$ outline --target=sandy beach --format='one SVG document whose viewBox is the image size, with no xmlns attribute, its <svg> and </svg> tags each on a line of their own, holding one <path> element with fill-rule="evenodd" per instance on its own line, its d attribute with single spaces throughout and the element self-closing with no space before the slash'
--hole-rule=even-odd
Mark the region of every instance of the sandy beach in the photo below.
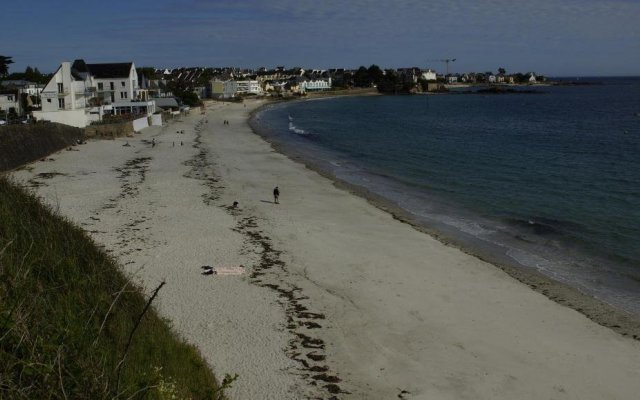
<svg viewBox="0 0 640 400">
<path fill-rule="evenodd" d="M 253 133 L 247 122 L 249 113 L 262 104 L 260 100 L 245 103 L 209 103 L 204 114 L 197 110 L 164 126 L 149 128 L 133 137 L 90 142 L 56 154 L 13 173 L 55 209 L 79 225 L 120 262 L 127 273 L 149 293 L 162 281 L 167 281 L 154 305 L 184 338 L 197 346 L 220 379 L 227 373 L 240 375 L 229 394 L 234 399 L 636 399 L 640 390 L 640 342 L 595 323 L 577 311 L 549 299 L 498 268 L 426 234 L 274 150 L 271 145 Z M 245 267 L 243 275 L 206 274 L 204 267 Z M 273 204 L 272 187 L 280 186 L 280 204 Z"/>
</svg>

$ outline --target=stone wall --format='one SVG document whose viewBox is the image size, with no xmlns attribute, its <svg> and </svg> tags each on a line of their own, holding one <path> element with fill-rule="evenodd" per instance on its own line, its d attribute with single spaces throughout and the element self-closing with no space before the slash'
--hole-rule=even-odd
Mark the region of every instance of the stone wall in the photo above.
<svg viewBox="0 0 640 400">
<path fill-rule="evenodd" d="M 84 133 L 83 129 L 61 124 L 49 122 L 41 122 L 36 124 L 20 124 L 0 126 L 0 171 L 7 171 L 36 160 L 43 158 L 68 146 L 76 144 L 78 140 L 84 140 Z"/>
</svg>

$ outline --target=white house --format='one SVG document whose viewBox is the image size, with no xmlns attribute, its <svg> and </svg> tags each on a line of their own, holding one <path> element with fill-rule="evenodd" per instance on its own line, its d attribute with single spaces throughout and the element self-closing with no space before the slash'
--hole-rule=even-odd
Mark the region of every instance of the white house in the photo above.
<svg viewBox="0 0 640 400">
<path fill-rule="evenodd" d="M 430 69 L 427 70 L 422 72 L 422 75 L 421 73 L 422 79 L 423 79 L 427 81 L 436 81 L 437 79 L 437 77 L 436 72 Z"/>
<path fill-rule="evenodd" d="M 286 90 L 287 81 L 267 80 L 269 81 L 264 81 L 263 86 L 264 84 L 264 88 L 263 90 L 270 93 L 274 92 L 278 94 L 280 93 L 284 93 Z"/>
<path fill-rule="evenodd" d="M 21 110 L 18 92 L 18 90 L 4 90 L 0 92 L 0 112 L 6 115 L 10 113 L 12 114 L 21 115 Z"/>
<path fill-rule="evenodd" d="M 143 101 L 138 82 L 135 66 L 133 62 L 117 63 L 87 64 L 82 59 L 72 62 L 63 62 L 42 91 L 42 111 L 33 113 L 35 118 L 79 127 L 85 127 L 93 121 L 100 120 L 106 115 L 133 114 L 143 114 L 149 116 L 155 112 L 155 103 L 151 101 Z"/>
<path fill-rule="evenodd" d="M 300 93 L 304 93 L 308 91 L 317 91 L 330 90 L 332 86 L 332 82 L 331 78 L 319 78 L 321 79 L 303 80 L 298 84 L 299 88 L 298 89 Z"/>
<path fill-rule="evenodd" d="M 531 73 L 529 78 L 528 81 L 530 83 L 536 83 L 537 81 L 536 77 L 534 73 Z"/>
<path fill-rule="evenodd" d="M 491 74 L 487 76 L 487 79 L 489 83 L 496 83 L 497 80 L 495 75 Z"/>
<path fill-rule="evenodd" d="M 260 84 L 257 80 L 239 80 L 235 81 L 236 85 L 236 94 L 253 94 L 258 95 L 264 93 Z"/>
</svg>

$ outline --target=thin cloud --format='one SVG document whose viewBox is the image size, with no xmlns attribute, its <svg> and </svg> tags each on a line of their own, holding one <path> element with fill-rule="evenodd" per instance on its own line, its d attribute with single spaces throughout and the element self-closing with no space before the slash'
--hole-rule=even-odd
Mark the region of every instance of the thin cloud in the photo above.
<svg viewBox="0 0 640 400">
<path fill-rule="evenodd" d="M 72 53 L 87 59 L 117 56 L 135 60 L 138 64 L 187 65 L 221 65 L 233 61 L 248 67 L 281 64 L 318 67 L 341 66 L 347 67 L 373 63 L 385 66 L 425 65 L 427 59 L 457 57 L 455 69 L 470 70 L 509 65 L 512 69 L 537 70 L 550 74 L 636 73 L 640 64 L 640 2 L 629 0 L 593 0 L 535 1 L 477 0 L 473 2 L 458 0 L 312 0 L 230 1 L 192 0 L 113 2 L 70 7 L 68 3 L 37 0 L 28 7 L 17 5 L 11 18 L 0 16 L 3 29 L 16 33 L 2 45 L 6 54 L 24 54 L 24 48 L 34 49 L 30 64 L 42 54 L 40 65 L 55 67 L 62 57 Z M 38 22 L 23 35 L 24 25 L 17 22 L 31 19 Z M 67 44 L 63 52 L 50 50 L 61 43 Z M 15 58 L 14 70 L 20 68 L 22 60 Z"/>
</svg>

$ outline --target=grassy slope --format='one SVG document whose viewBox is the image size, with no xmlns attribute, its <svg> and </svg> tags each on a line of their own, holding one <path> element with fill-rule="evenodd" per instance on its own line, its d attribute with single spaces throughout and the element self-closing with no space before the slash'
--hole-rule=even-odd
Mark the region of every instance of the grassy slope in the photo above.
<svg viewBox="0 0 640 400">
<path fill-rule="evenodd" d="M 7 171 L 25 164 L 42 158 L 71 145 L 75 145 L 76 141 L 83 138 L 84 134 L 84 130 L 82 129 L 55 123 L 46 122 L 34 124 L 23 124 L 7 125 L 0 127 L 0 171 Z"/>
<path fill-rule="evenodd" d="M 147 301 L 138 289 L 128 282 L 113 260 L 98 248 L 83 231 L 45 207 L 33 196 L 0 176 L 0 398 L 67 398 L 71 399 L 136 398 L 154 399 L 173 398 L 215 398 L 216 383 L 213 375 L 196 350 L 179 339 L 152 308 L 146 312 L 134 335 L 121 370 L 119 384 L 117 366 L 123 357 L 128 339 Z"/>
</svg>

